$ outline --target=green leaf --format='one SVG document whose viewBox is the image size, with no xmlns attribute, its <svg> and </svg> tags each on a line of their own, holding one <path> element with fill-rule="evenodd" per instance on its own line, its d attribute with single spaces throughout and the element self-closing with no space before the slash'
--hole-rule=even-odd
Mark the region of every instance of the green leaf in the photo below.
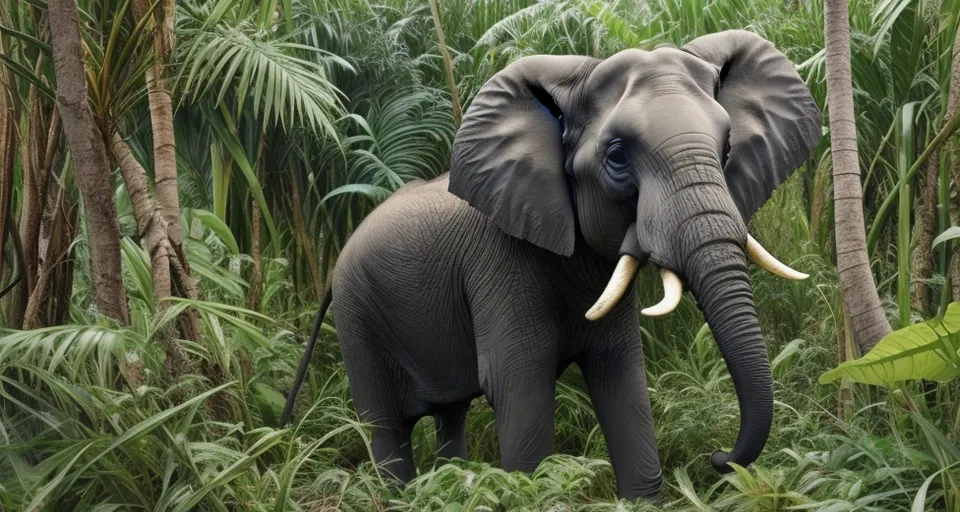
<svg viewBox="0 0 960 512">
<path fill-rule="evenodd" d="M 159 427 L 170 418 L 180 412 L 190 407 L 197 402 L 201 402 L 221 391 L 236 384 L 236 381 L 230 381 L 196 396 L 175 407 L 160 412 L 138 423 L 123 433 L 81 468 L 74 472 L 66 488 L 69 488 L 99 460 L 117 448 L 132 440 L 136 439 Z"/>
<path fill-rule="evenodd" d="M 245 456 L 222 471 L 202 487 L 190 494 L 188 498 L 176 507 L 175 512 L 183 512 L 192 510 L 210 493 L 215 489 L 227 483 L 240 476 L 250 468 L 262 454 L 282 441 L 287 432 L 285 429 L 278 431 L 269 431 L 248 449 Z"/>
<path fill-rule="evenodd" d="M 368 197 L 376 201 L 381 201 L 390 195 L 390 190 L 384 188 L 376 185 L 366 184 L 347 184 L 339 187 L 331 191 L 322 198 L 321 203 L 324 203 L 328 200 L 339 195 L 346 194 L 360 194 Z"/>
<path fill-rule="evenodd" d="M 191 211 L 201 222 L 206 227 L 217 234 L 221 240 L 230 250 L 235 255 L 239 254 L 239 248 L 235 238 L 232 232 L 227 224 L 213 213 L 206 210 L 198 209 L 192 209 Z"/>
<path fill-rule="evenodd" d="M 941 473 L 960 463 L 959 461 L 942 468 L 929 476 L 924 482 L 918 491 L 912 504 L 911 512 L 923 512 L 925 509 L 927 493 L 934 479 Z"/>
<path fill-rule="evenodd" d="M 6 34 L 23 41 L 47 54 L 48 56 L 52 55 L 52 50 L 50 45 L 30 35 L 6 26 L 0 25 L 0 34 Z"/>
<path fill-rule="evenodd" d="M 53 88 L 47 85 L 36 75 L 29 69 L 18 62 L 11 59 L 4 54 L 0 54 L 0 59 L 12 73 L 27 81 L 32 85 L 36 87 L 38 91 L 50 100 L 56 102 L 56 94 Z"/>
<path fill-rule="evenodd" d="M 278 231 L 269 207 L 266 201 L 256 173 L 250 163 L 238 137 L 235 132 L 235 125 L 232 119 L 226 119 L 214 113 L 210 113 L 207 118 L 218 137 L 224 144 L 239 167 L 247 181 L 250 191 L 259 204 L 263 217 L 268 229 L 276 257 L 280 256 L 279 252 L 282 245 Z"/>
<path fill-rule="evenodd" d="M 254 392 L 254 396 L 261 413 L 264 423 L 272 425 L 277 423 L 277 420 L 285 404 L 286 399 L 285 396 L 273 388 L 263 383 L 257 382 L 252 385 Z"/>
<path fill-rule="evenodd" d="M 959 360 L 957 351 L 960 346 L 960 301 L 949 305 L 943 318 L 912 325 L 896 331 L 886 336 L 869 352 L 860 359 L 848 361 L 821 375 L 819 382 L 824 384 L 845 378 L 861 383 L 890 386 L 903 381 L 924 379 L 945 382 L 957 377 Z"/>
<path fill-rule="evenodd" d="M 960 238 L 960 226 L 952 226 L 935 238 L 932 244 L 932 247 L 935 247 L 944 242 L 948 240 Z"/>
<path fill-rule="evenodd" d="M 53 490 L 57 488 L 67 475 L 68 472 L 87 450 L 95 445 L 97 441 L 90 441 L 86 443 L 78 443 L 67 448 L 71 452 L 76 451 L 76 453 L 67 464 L 66 463 L 58 474 L 39 490 L 25 510 L 30 511 L 41 510 L 44 504 L 44 500 L 50 495 Z"/>
</svg>

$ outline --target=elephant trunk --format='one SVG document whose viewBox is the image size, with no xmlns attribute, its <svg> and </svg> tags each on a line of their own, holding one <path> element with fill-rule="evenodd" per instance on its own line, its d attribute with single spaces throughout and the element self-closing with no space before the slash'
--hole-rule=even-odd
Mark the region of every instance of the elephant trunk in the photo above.
<svg viewBox="0 0 960 512">
<path fill-rule="evenodd" d="M 711 455 L 711 463 L 717 471 L 727 472 L 733 469 L 726 465 L 729 461 L 745 467 L 757 459 L 765 445 L 771 428 L 773 406 L 772 377 L 763 338 L 759 326 L 748 275 L 743 249 L 732 241 L 724 240 L 698 247 L 684 262 L 683 275 L 710 327 L 731 375 L 740 404 L 740 426 L 738 438 L 732 452 L 716 451 Z"/>
</svg>

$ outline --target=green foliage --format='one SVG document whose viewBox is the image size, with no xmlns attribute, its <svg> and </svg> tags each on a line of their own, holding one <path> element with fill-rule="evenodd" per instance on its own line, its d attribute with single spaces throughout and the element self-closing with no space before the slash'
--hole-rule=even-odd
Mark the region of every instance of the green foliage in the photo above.
<svg viewBox="0 0 960 512">
<path fill-rule="evenodd" d="M 824 384 L 845 378 L 862 383 L 890 386 L 906 381 L 927 380 L 945 382 L 953 380 L 960 370 L 960 303 L 951 303 L 944 316 L 919 324 L 914 324 L 893 332 L 885 337 L 869 352 L 859 359 L 847 361 L 820 377 L 820 382 Z"/>
<path fill-rule="evenodd" d="M 81 229 L 72 257 L 77 261 L 70 324 L 24 332 L 0 331 L 0 507 L 6 510 L 573 510 L 960 510 L 960 426 L 956 370 L 960 306 L 951 305 L 942 321 L 917 324 L 894 333 L 865 358 L 835 368 L 844 325 L 833 259 L 831 160 L 826 137 L 809 163 L 782 186 L 752 220 L 748 230 L 777 257 L 812 277 L 790 284 L 751 267 L 752 285 L 775 379 L 774 433 L 758 463 L 721 477 L 707 463 L 711 450 L 733 444 L 739 423 L 736 394 L 711 334 L 690 296 L 668 318 L 642 319 L 647 380 L 666 485 L 658 504 L 618 502 L 605 444 L 578 368 L 570 366 L 557 383 L 555 454 L 530 475 L 500 471 L 493 410 L 478 398 L 467 417 L 469 461 L 436 463 L 433 419 L 418 423 L 413 441 L 419 476 L 404 489 L 388 485 L 371 462 L 369 430 L 355 415 L 332 319 L 328 319 L 299 401 L 295 425 L 274 428 L 315 310 L 312 270 L 326 283 L 340 249 L 370 209 L 404 184 L 444 173 L 455 131 L 447 83 L 428 4 L 409 0 L 192 0 L 177 2 L 176 47 L 168 72 L 177 108 L 175 121 L 184 247 L 203 299 L 156 308 L 147 256 L 139 245 L 125 191 L 118 187 L 124 273 L 132 314 L 130 327 L 117 327 L 91 309 L 85 234 Z M 852 65 L 872 264 L 890 315 L 906 324 L 917 315 L 906 304 L 911 204 L 917 204 L 919 160 L 941 129 L 960 3 L 956 0 L 858 0 L 851 3 Z M 792 59 L 822 107 L 825 94 L 822 2 L 807 0 L 693 0 L 614 1 L 444 0 L 437 3 L 464 109 L 485 81 L 510 61 L 534 53 L 608 56 L 627 48 L 650 48 L 665 41 L 680 45 L 704 33 L 739 27 L 761 33 Z M 82 30 L 89 51 L 91 101 L 100 120 L 129 125 L 130 144 L 141 163 L 151 159 L 143 74 L 151 63 L 150 37 L 131 22 L 128 2 L 80 0 Z M 29 0 L 31 11 L 10 0 L 0 6 L 1 61 L 15 80 L 4 90 L 25 104 L 30 84 L 51 98 L 56 90 L 46 34 L 37 30 L 46 2 Z M 182 344 L 198 366 L 178 383 L 167 382 L 162 337 L 188 305 L 197 311 L 203 341 Z M 246 308 L 253 264 L 251 209 L 256 202 L 264 225 L 262 298 L 256 312 Z M 638 277 L 637 298 L 644 305 L 659 301 L 659 277 L 648 267 Z M 944 262 L 956 230 L 941 213 L 935 244 Z M 900 385 L 894 390 L 820 385 L 819 378 Z M 295 182 L 306 233 L 297 233 L 292 187 Z M 952 200 L 948 165 L 941 170 L 940 197 Z M 945 287 L 940 262 L 929 286 L 934 295 Z M 306 250 L 314 249 L 320 269 L 307 268 Z M 213 364 L 223 372 L 215 380 L 203 371 Z M 14 212 L 23 192 L 13 187 Z"/>
</svg>

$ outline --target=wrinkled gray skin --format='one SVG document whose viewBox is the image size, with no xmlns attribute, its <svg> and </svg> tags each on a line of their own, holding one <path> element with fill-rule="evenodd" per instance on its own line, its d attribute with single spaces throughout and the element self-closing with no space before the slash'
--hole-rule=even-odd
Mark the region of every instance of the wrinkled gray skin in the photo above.
<svg viewBox="0 0 960 512">
<path fill-rule="evenodd" d="M 553 450 L 555 380 L 571 362 L 581 367 L 611 456 L 621 498 L 656 497 L 662 481 L 645 378 L 635 298 L 632 287 L 609 315 L 593 323 L 583 317 L 608 282 L 619 255 L 626 253 L 674 271 L 692 292 L 712 330 L 735 384 L 741 411 L 740 433 L 731 453 L 715 451 L 710 462 L 721 472 L 729 461 L 747 466 L 759 456 L 767 439 L 772 419 L 772 378 L 750 288 L 744 251 L 747 219 L 807 156 L 820 137 L 820 113 L 789 61 L 764 40 L 748 32 L 732 31 L 702 37 L 683 48 L 663 47 L 653 51 L 627 50 L 605 60 L 571 56 L 537 56 L 520 59 L 492 78 L 473 101 L 455 140 L 450 174 L 403 187 L 368 216 L 342 251 L 332 284 L 339 337 L 355 404 L 361 418 L 376 425 L 373 434 L 373 456 L 402 482 L 414 477 L 410 431 L 419 418 L 433 414 L 438 422 L 438 456 L 465 458 L 464 421 L 470 400 L 483 394 L 495 410 L 503 469 L 531 471 Z"/>
</svg>

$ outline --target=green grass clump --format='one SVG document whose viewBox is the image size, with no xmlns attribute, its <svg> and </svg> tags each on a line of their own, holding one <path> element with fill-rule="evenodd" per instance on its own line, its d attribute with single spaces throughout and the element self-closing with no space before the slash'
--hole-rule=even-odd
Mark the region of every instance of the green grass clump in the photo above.
<svg viewBox="0 0 960 512">
<path fill-rule="evenodd" d="M 643 319 L 648 382 L 665 482 L 659 503 L 618 503 L 606 447 L 578 368 L 570 367 L 557 383 L 555 453 L 530 475 L 500 471 L 494 413 L 481 397 L 468 414 L 469 461 L 436 462 L 433 419 L 425 418 L 415 429 L 413 440 L 419 475 L 406 487 L 386 483 L 371 461 L 369 428 L 356 419 L 333 325 L 327 325 L 299 399 L 295 423 L 281 430 L 273 427 L 302 351 L 299 344 L 310 322 L 309 311 L 288 310 L 281 291 L 265 307 L 273 316 L 244 309 L 228 283 L 207 285 L 218 302 L 195 302 L 210 347 L 188 347 L 203 365 L 216 360 L 225 371 L 218 383 L 192 373 L 175 385 L 168 381 L 157 336 L 187 303 L 180 300 L 159 314 L 150 294 L 137 294 L 136 320 L 123 329 L 96 317 L 80 317 L 75 324 L 33 331 L 6 331 L 0 341 L 0 436 L 0 501 L 7 510 L 55 509 L 250 510 L 773 510 L 907 510 L 926 479 L 948 466 L 927 488 L 926 503 L 955 503 L 956 460 L 954 388 L 905 388 L 887 397 L 869 389 L 853 390 L 855 403 L 871 404 L 856 410 L 839 407 L 835 387 L 818 385 L 816 378 L 836 363 L 836 291 L 828 265 L 801 244 L 787 259 L 814 277 L 803 283 L 785 282 L 755 271 L 752 277 L 775 380 L 775 420 L 770 440 L 761 458 L 749 468 L 721 477 L 708 466 L 709 453 L 734 443 L 739 419 L 737 400 L 723 360 L 691 297 L 686 297 L 676 313 L 660 320 Z M 791 227 L 769 218 L 764 210 L 753 227 L 762 238 Z M 645 272 L 637 291 L 643 301 L 655 298 L 657 277 Z M 281 264 L 270 275 L 281 284 L 290 276 Z M 215 238 L 200 244 L 216 252 Z M 206 264 L 228 270 L 230 262 Z M 144 267 L 129 265 L 128 273 Z"/>
</svg>

